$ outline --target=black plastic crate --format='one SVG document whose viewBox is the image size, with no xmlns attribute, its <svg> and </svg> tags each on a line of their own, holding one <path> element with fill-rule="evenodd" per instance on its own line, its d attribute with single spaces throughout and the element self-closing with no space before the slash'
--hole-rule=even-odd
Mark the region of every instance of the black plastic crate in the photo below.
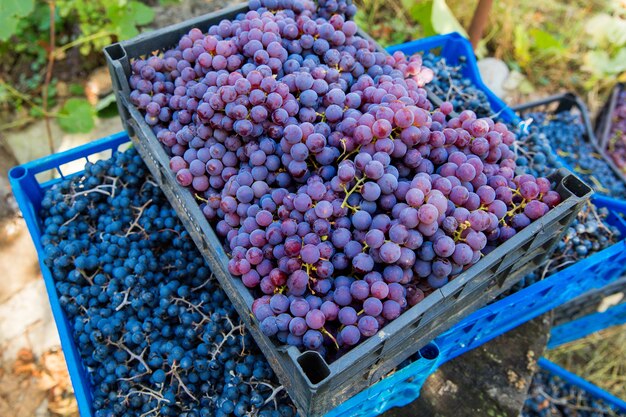
<svg viewBox="0 0 626 417">
<path fill-rule="evenodd" d="M 443 287 L 437 290 L 378 332 L 332 363 L 328 363 L 316 352 L 309 351 L 301 352 L 294 346 L 278 346 L 260 331 L 258 322 L 251 313 L 252 295 L 239 279 L 231 276 L 227 268 L 228 258 L 220 241 L 204 216 L 190 191 L 178 185 L 169 167 L 169 157 L 136 107 L 130 102 L 128 78 L 130 74 L 130 60 L 173 47 L 180 37 L 196 26 L 206 31 L 210 25 L 248 10 L 246 5 L 239 5 L 139 36 L 134 39 L 109 46 L 105 51 L 123 123 L 142 157 L 162 188 L 235 307 L 281 381 L 303 415 L 319 416 L 381 379 L 401 363 L 444 331 L 509 288 L 526 274 L 541 265 L 549 255 L 581 207 L 592 193 L 591 189 L 566 169 L 559 170 L 553 177 L 563 201 L 546 215 L 532 224 Z"/>
<path fill-rule="evenodd" d="M 605 147 L 599 143 L 590 120 L 588 109 L 584 103 L 579 97 L 572 93 L 564 93 L 547 97 L 543 99 L 526 103 L 512 107 L 514 111 L 523 117 L 526 114 L 536 112 L 544 112 L 550 114 L 557 114 L 563 112 L 575 111 L 579 113 L 584 127 L 584 138 L 594 149 L 597 154 L 601 156 L 604 162 L 609 166 L 616 176 L 626 184 L 626 177 L 625 173 L 621 171 L 606 152 Z M 574 171 L 576 170 L 563 161 L 561 162 L 569 169 Z M 608 137 L 608 128 L 606 131 Z"/>
<path fill-rule="evenodd" d="M 597 115 L 595 122 L 595 136 L 598 147 L 604 151 L 611 160 L 613 162 L 608 150 L 611 140 L 610 133 L 612 122 L 613 113 L 617 105 L 618 96 L 626 89 L 626 83 L 617 83 L 611 91 L 609 97 Z M 617 168 L 622 179 L 626 182 L 626 173 L 618 168 Z"/>
</svg>

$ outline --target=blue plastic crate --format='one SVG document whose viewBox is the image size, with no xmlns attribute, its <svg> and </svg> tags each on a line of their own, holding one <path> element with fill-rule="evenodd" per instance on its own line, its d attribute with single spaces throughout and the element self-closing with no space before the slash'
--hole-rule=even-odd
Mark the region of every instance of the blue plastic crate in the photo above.
<svg viewBox="0 0 626 417">
<path fill-rule="evenodd" d="M 400 51 L 408 55 L 419 53 L 431 52 L 445 58 L 447 63 L 454 65 L 459 65 L 459 56 L 465 56 L 467 59 L 462 72 L 463 76 L 471 80 L 474 85 L 485 93 L 494 112 L 504 120 L 511 123 L 516 123 L 520 121 L 517 115 L 496 95 L 484 84 L 479 72 L 475 55 L 472 46 L 468 39 L 456 32 L 443 35 L 438 35 L 393 46 L 386 48 L 389 53 Z"/>
<path fill-rule="evenodd" d="M 626 401 L 623 400 L 613 395 L 575 374 L 564 369 L 543 357 L 538 360 L 539 367 L 551 374 L 558 377 L 564 381 L 585 391 L 594 397 L 603 400 L 606 404 L 611 406 L 616 410 L 623 412 L 626 412 Z"/>
<path fill-rule="evenodd" d="M 626 324 L 626 301 L 602 312 L 593 313 L 575 320 L 556 326 L 552 329 L 550 339 L 548 343 L 548 348 L 554 348 L 561 345 L 587 336 L 595 332 L 600 331 L 613 326 Z"/>
<path fill-rule="evenodd" d="M 62 347 L 81 416 L 86 417 L 92 417 L 92 396 L 89 379 L 72 336 L 72 329 L 61 307 L 51 271 L 44 263 L 45 256 L 41 242 L 42 229 L 39 214 L 44 193 L 50 187 L 68 177 L 79 174 L 82 170 L 75 172 L 70 171 L 63 165 L 81 160 L 85 162 L 89 161 L 89 157 L 98 154 L 106 153 L 110 154 L 122 146 L 128 147 L 130 140 L 124 131 L 73 149 L 43 158 L 15 167 L 9 171 L 9 179 L 17 202 L 21 210 L 35 246 L 53 315 L 59 334 Z M 48 177 L 51 170 L 59 177 L 41 183 L 38 178 Z M 92 162 L 101 158 L 95 157 Z"/>
</svg>

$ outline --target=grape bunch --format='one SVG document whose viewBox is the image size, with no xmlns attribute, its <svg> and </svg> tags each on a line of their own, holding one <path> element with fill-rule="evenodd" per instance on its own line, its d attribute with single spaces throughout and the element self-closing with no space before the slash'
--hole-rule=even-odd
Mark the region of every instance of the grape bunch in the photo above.
<svg viewBox="0 0 626 417">
<path fill-rule="evenodd" d="M 522 150 L 517 161 L 518 165 L 529 166 L 541 175 L 552 169 L 556 159 L 555 154 L 562 158 L 583 180 L 598 192 L 620 199 L 626 198 L 626 185 L 611 168 L 603 158 L 585 138 L 585 128 L 577 113 L 564 111 L 556 114 L 549 114 L 542 112 L 534 112 L 523 115 L 524 118 L 532 119 L 529 135 L 521 146 Z M 548 144 L 554 152 L 548 152 Z"/>
<path fill-rule="evenodd" d="M 46 256 L 45 263 L 51 270 L 61 305 L 71 326 L 73 338 L 92 387 L 95 417 L 153 415 L 191 417 L 236 416 L 295 417 L 295 411 L 264 357 L 243 325 L 173 210 L 134 149 L 112 155 L 112 159 L 87 164 L 84 176 L 63 180 L 46 192 L 42 201 L 43 234 L 42 243 Z"/>
<path fill-rule="evenodd" d="M 544 370 L 539 370 L 533 377 L 527 398 L 521 412 L 521 417 L 590 417 L 613 416 L 626 416 L 626 413 L 621 412 L 613 406 L 581 389 Z"/>
<path fill-rule="evenodd" d="M 423 56 L 423 65 L 433 70 L 433 80 L 429 84 L 431 91 L 440 99 L 451 103 L 455 111 L 459 112 L 463 110 L 471 110 L 479 117 L 493 117 L 494 113 L 486 95 L 482 90 L 473 85 L 472 80 L 463 76 L 463 72 L 467 65 L 467 57 L 462 55 L 458 56 L 459 64 L 454 66 L 448 64 L 445 57 L 436 55 L 429 52 Z"/>
<path fill-rule="evenodd" d="M 626 174 L 626 90 L 622 89 L 618 94 L 614 109 L 609 116 L 611 125 L 609 135 L 609 143 L 607 149 L 609 154 L 617 166 Z"/>
<path fill-rule="evenodd" d="M 170 164 L 178 183 L 193 190 L 204 214 L 221 238 L 230 257 L 227 268 L 255 295 L 252 311 L 264 333 L 281 343 L 318 351 L 331 360 L 372 335 L 434 290 L 442 286 L 559 203 L 561 198 L 546 178 L 515 174 L 514 134 L 504 125 L 466 110 L 452 118 L 453 104 L 446 102 L 434 110 L 423 87 L 433 78 L 433 71 L 423 66 L 421 56 L 387 55 L 376 50 L 376 44 L 357 35 L 357 26 L 343 14 L 328 14 L 334 3 L 315 4 L 307 0 L 252 1 L 248 12 L 209 28 L 206 34 L 195 28 L 182 37 L 177 47 L 162 54 L 132 61 L 131 98 L 171 157 Z"/>
</svg>

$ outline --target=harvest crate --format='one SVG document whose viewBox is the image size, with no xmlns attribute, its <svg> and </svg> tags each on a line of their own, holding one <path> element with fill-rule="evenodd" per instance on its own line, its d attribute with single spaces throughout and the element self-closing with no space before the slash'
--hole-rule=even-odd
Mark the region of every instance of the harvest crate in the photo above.
<svg viewBox="0 0 626 417">
<path fill-rule="evenodd" d="M 170 201 L 247 327 L 300 411 L 305 415 L 320 416 L 381 379 L 399 364 L 462 318 L 508 289 L 526 274 L 544 262 L 580 208 L 592 193 L 591 189 L 567 170 L 559 170 L 553 177 L 563 202 L 446 285 L 434 292 L 369 339 L 360 344 L 339 359 L 329 363 L 316 352 L 309 351 L 301 352 L 297 347 L 277 345 L 260 331 L 258 321 L 250 314 L 253 297 L 240 280 L 232 277 L 227 268 L 228 258 L 219 240 L 189 190 L 178 185 L 169 167 L 169 157 L 137 108 L 130 102 L 128 81 L 131 60 L 174 46 L 183 34 L 195 26 L 204 29 L 224 19 L 230 19 L 247 10 L 247 5 L 239 5 L 139 36 L 131 40 L 108 46 L 105 51 L 123 123 L 146 164 Z"/>
<path fill-rule="evenodd" d="M 553 324 L 558 325 L 566 323 L 594 313 L 602 313 L 619 304 L 626 301 L 626 277 L 622 276 L 621 278 L 607 286 L 586 293 L 574 299 L 556 310 L 554 315 Z"/>
<path fill-rule="evenodd" d="M 621 274 L 626 264 L 626 243 L 622 241 L 542 281 L 481 309 L 469 316 L 421 350 L 413 362 L 358 394 L 328 413 L 326 417 L 376 416 L 390 408 L 405 405 L 415 400 L 425 379 L 442 363 L 482 344 L 593 288 L 598 288 L 611 282 Z M 9 177 L 15 195 L 39 255 L 40 265 L 80 411 L 82 417 L 93 417 L 91 386 L 72 336 L 71 326 L 61 308 L 51 272 L 44 263 L 45 255 L 40 241 L 41 235 L 40 202 L 46 190 L 61 179 L 41 180 L 51 171 L 62 178 L 80 174 L 83 168 L 75 169 L 78 164 L 99 159 L 98 155 L 108 157 L 113 150 L 128 147 L 130 138 L 123 132 L 80 147 L 22 165 L 11 170 Z M 621 205 L 606 204 L 611 212 L 609 221 L 626 233 L 626 227 L 621 216 L 626 213 L 626 204 Z"/>
<path fill-rule="evenodd" d="M 614 326 L 626 324 L 626 301 L 621 303 L 602 312 L 596 312 L 574 320 L 560 324 L 552 329 L 551 337 L 548 344 L 548 348 L 553 348 L 587 336 L 595 332 Z"/>
<path fill-rule="evenodd" d="M 72 327 L 61 306 L 52 273 L 45 263 L 46 256 L 41 241 L 42 231 L 42 219 L 40 218 L 41 204 L 45 191 L 65 178 L 82 173 L 86 161 L 94 162 L 102 157 L 109 157 L 113 151 L 129 146 L 129 139 L 124 131 L 73 149 L 52 155 L 15 167 L 9 171 L 9 180 L 17 202 L 23 216 L 37 252 L 40 266 L 52 312 L 59 334 L 62 347 L 81 417 L 93 417 L 92 402 L 92 392 L 89 378 L 77 347 L 74 341 Z M 81 162 L 83 166 L 76 169 L 77 161 Z"/>
<path fill-rule="evenodd" d="M 585 128 L 585 132 L 583 137 L 585 141 L 591 144 L 597 154 L 601 156 L 603 161 L 609 166 L 616 176 L 626 184 L 626 175 L 620 171 L 611 158 L 598 143 L 591 124 L 589 114 L 586 106 L 581 99 L 572 93 L 565 93 L 547 97 L 543 99 L 514 106 L 512 109 L 522 117 L 526 114 L 534 112 L 545 112 L 549 114 L 557 114 L 563 112 L 567 112 L 574 111 L 579 113 Z M 558 155 L 558 149 L 554 149 L 557 151 L 557 158 L 561 163 L 566 168 L 576 172 L 575 167 L 571 167 L 562 157 Z M 605 192 L 597 191 L 597 194 L 611 196 Z"/>
<path fill-rule="evenodd" d="M 585 391 L 593 397 L 602 400 L 615 411 L 626 412 L 626 401 L 622 400 L 575 374 L 564 369 L 552 362 L 542 357 L 538 362 L 538 366 L 543 370 L 561 379 L 568 384 L 572 385 L 584 391 Z"/>
<path fill-rule="evenodd" d="M 446 62 L 452 65 L 459 65 L 460 62 L 459 57 L 464 56 L 466 60 L 463 68 L 462 75 L 472 81 L 475 87 L 484 92 L 487 97 L 493 111 L 505 121 L 511 123 L 516 123 L 520 120 L 511 109 L 496 95 L 485 85 L 481 78 L 476 59 L 472 46 L 468 39 L 456 32 L 448 34 L 434 36 L 388 47 L 387 51 L 392 54 L 398 50 L 408 55 L 412 55 L 416 53 L 426 53 L 430 52 L 446 59 Z"/>
</svg>

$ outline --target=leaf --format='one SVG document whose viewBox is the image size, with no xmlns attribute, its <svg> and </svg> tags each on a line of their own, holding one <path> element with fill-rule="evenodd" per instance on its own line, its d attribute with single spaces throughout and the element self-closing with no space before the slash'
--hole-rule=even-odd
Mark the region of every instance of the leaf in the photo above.
<svg viewBox="0 0 626 417">
<path fill-rule="evenodd" d="M 514 31 L 514 52 L 515 58 L 521 67 L 525 67 L 529 64 L 531 60 L 530 51 L 530 45 L 527 33 L 522 25 L 516 25 Z"/>
<path fill-rule="evenodd" d="M 0 41 L 7 41 L 16 31 L 20 19 L 30 14 L 34 8 L 34 0 L 0 0 Z"/>
<path fill-rule="evenodd" d="M 465 30 L 456 18 L 444 0 L 433 0 L 432 4 L 431 23 L 435 31 L 440 34 L 445 34 L 453 32 L 458 32 L 467 38 L 468 36 Z"/>
<path fill-rule="evenodd" d="M 136 1 L 131 1 L 128 6 L 127 10 L 134 18 L 136 25 L 145 25 L 151 23 L 154 18 L 154 12 L 152 8 L 140 2 Z"/>
<path fill-rule="evenodd" d="M 433 1 L 431 0 L 423 2 L 417 2 L 410 0 L 402 0 L 403 7 L 407 10 L 411 19 L 422 27 L 424 37 L 432 36 L 437 34 L 432 24 L 432 19 L 431 21 L 433 6 Z"/>
<path fill-rule="evenodd" d="M 118 110 L 116 104 L 116 98 L 114 93 L 110 93 L 98 101 L 95 106 L 95 110 L 97 113 L 98 117 L 103 118 L 113 117 L 118 115 Z"/>
<path fill-rule="evenodd" d="M 84 95 L 85 93 L 84 87 L 80 84 L 76 83 L 71 83 L 69 86 L 69 93 L 72 95 L 78 95 L 76 96 Z"/>
<path fill-rule="evenodd" d="M 88 133 L 95 127 L 94 110 L 89 102 L 85 99 L 75 98 L 71 98 L 65 102 L 58 115 L 58 123 L 62 130 L 69 133 Z"/>
<path fill-rule="evenodd" d="M 107 14 L 111 23 L 112 28 L 120 40 L 131 38 L 139 34 L 137 26 L 145 25 L 151 22 L 154 18 L 154 11 L 149 7 L 137 1 L 130 1 L 130 2 L 121 7 L 112 7 L 107 10 Z"/>
<path fill-rule="evenodd" d="M 565 48 L 561 41 L 557 39 L 551 34 L 545 31 L 536 28 L 532 28 L 529 32 L 533 39 L 534 45 L 537 48 L 542 51 L 546 51 L 549 50 L 557 53 L 563 51 Z"/>
</svg>

